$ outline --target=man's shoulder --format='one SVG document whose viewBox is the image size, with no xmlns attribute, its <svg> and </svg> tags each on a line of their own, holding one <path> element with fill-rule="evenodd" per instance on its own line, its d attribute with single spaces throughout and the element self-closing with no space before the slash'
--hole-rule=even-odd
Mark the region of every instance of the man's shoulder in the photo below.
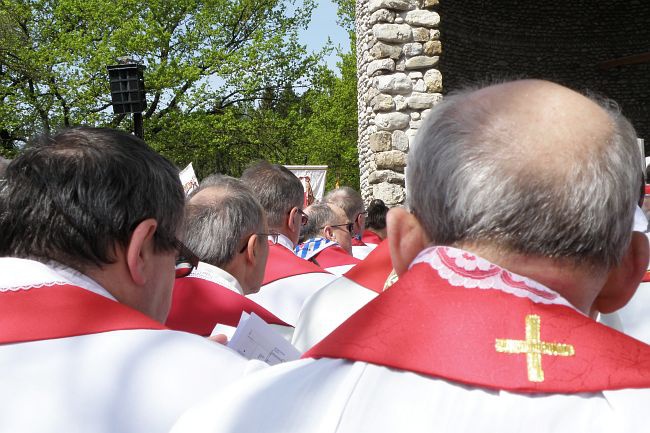
<svg viewBox="0 0 650 433">
<path fill-rule="evenodd" d="M 122 330 L 87 335 L 0 346 L 0 365 L 12 366 L 0 373 L 3 389 L 0 393 L 0 403 L 5 410 L 12 412 L 12 407 L 22 412 L 38 396 L 47 396 L 48 401 L 56 401 L 57 410 L 39 412 L 43 426 L 39 431 L 66 431 L 99 430 L 110 426 L 117 431 L 126 432 L 150 431 L 165 432 L 182 412 L 208 395 L 240 379 L 261 366 L 258 362 L 247 361 L 229 349 L 191 334 L 166 330 Z M 10 421 L 21 428 L 27 421 L 19 416 Z M 19 365 L 12 364 L 17 359 L 22 360 Z"/>
<path fill-rule="evenodd" d="M 573 395 L 544 395 L 506 394 L 363 362 L 354 362 L 337 359 L 322 358 L 317 360 L 303 360 L 292 362 L 245 379 L 234 389 L 214 395 L 212 400 L 187 412 L 176 425 L 173 433 L 196 432 L 256 431 L 263 428 L 291 433 L 303 431 L 305 421 L 321 426 L 325 431 L 368 431 L 381 432 L 404 431 L 433 431 L 441 425 L 448 425 L 448 431 L 484 431 L 487 425 L 489 431 L 516 432 L 524 425 L 544 426 L 534 431 L 551 431 L 559 419 L 568 430 L 606 432 L 604 425 L 613 419 L 618 408 L 609 406 L 609 402 L 601 393 Z M 247 407 L 256 407 L 256 413 L 245 419 L 232 415 Z M 284 417 L 268 417 L 273 413 L 283 413 Z M 282 395 L 282 398 L 269 399 L 268 395 Z M 216 407 L 222 409 L 219 416 L 214 415 Z M 577 410 L 582 417 L 574 417 Z M 550 415 L 540 418 L 540 414 Z"/>
<path fill-rule="evenodd" d="M 280 245 L 272 245 L 269 249 L 269 254 L 265 271 L 264 280 L 262 284 L 265 285 L 284 278 L 300 275 L 314 273 L 326 273 L 328 272 L 313 263 L 297 256 L 291 251 Z"/>
</svg>

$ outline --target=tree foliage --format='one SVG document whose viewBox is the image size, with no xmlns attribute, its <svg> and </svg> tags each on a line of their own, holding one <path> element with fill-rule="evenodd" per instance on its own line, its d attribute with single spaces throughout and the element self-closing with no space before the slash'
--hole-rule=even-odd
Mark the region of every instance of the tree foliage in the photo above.
<svg viewBox="0 0 650 433">
<path fill-rule="evenodd" d="M 216 171 L 237 176 L 251 160 L 262 158 L 285 164 L 326 164 L 330 166 L 329 187 L 338 179 L 343 183 L 358 188 L 358 168 L 356 144 L 356 72 L 354 52 L 340 53 L 340 75 L 324 67 L 320 60 L 329 48 L 310 54 L 298 41 L 298 31 L 308 25 L 315 0 L 0 0 L 0 155 L 12 157 L 33 134 L 76 125 L 107 126 L 131 130 L 130 116 L 114 115 L 111 108 L 106 66 L 114 64 L 121 58 L 130 58 L 144 65 L 148 106 L 143 114 L 146 141 L 181 167 L 192 161 L 199 178 Z M 337 0 L 342 14 L 342 5 L 348 0 Z M 349 16 L 340 22 L 351 22 Z"/>
<path fill-rule="evenodd" d="M 264 90 L 306 84 L 307 71 L 317 62 L 316 56 L 310 56 L 297 41 L 297 31 L 308 23 L 314 1 L 306 0 L 296 7 L 281 0 L 125 0 L 2 0 L 0 7 L 0 46 L 6 47 L 1 53 L 0 98 L 3 107 L 0 127 L 15 143 L 23 142 L 36 131 L 48 132 L 54 127 L 84 124 L 128 127 L 128 118 L 112 115 L 105 67 L 125 56 L 146 65 L 145 80 L 150 103 L 144 115 L 149 139 L 156 143 L 156 136 L 169 120 L 173 123 L 183 114 L 194 120 L 196 113 L 221 114 L 231 107 L 258 99 Z"/>
<path fill-rule="evenodd" d="M 359 178 L 357 140 L 357 96 L 356 55 L 352 52 L 339 53 L 340 60 L 338 64 L 340 76 L 327 69 L 323 69 L 314 88 L 306 92 L 304 103 L 309 113 L 305 122 L 304 134 L 297 140 L 296 152 L 302 152 L 307 157 L 307 162 L 315 164 L 328 164 L 329 168 L 327 187 L 332 188 L 337 181 L 342 185 L 346 185 L 359 189 Z"/>
</svg>

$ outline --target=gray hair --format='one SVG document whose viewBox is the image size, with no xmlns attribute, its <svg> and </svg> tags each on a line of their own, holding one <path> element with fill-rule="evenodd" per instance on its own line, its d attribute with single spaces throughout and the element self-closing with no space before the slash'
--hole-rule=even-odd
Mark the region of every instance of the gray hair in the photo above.
<svg viewBox="0 0 650 433">
<path fill-rule="evenodd" d="M 327 225 L 331 225 L 336 223 L 337 217 L 336 213 L 326 204 L 313 204 L 305 209 L 305 212 L 309 218 L 307 224 L 301 229 L 301 239 L 306 240 L 320 236 L 322 228 Z"/>
<path fill-rule="evenodd" d="M 259 232 L 263 225 L 263 210 L 250 189 L 239 180 L 228 176 L 216 174 L 204 179 L 198 191 L 214 188 L 214 194 L 205 200 L 190 200 L 186 207 L 185 222 L 182 237 L 187 247 L 197 255 L 201 261 L 220 267 L 227 265 L 235 256 L 241 247 L 241 240 L 253 233 Z M 197 191 L 191 196 L 196 197 Z"/>
<path fill-rule="evenodd" d="M 617 105 L 610 101 L 596 101 L 610 115 L 614 130 L 602 152 L 585 152 L 565 170 L 536 172 L 518 162 L 506 135 L 485 127 L 491 107 L 479 100 L 465 103 L 469 90 L 448 96 L 432 110 L 419 131 L 408 157 L 408 205 L 435 244 L 446 245 L 462 242 L 484 242 L 521 254 L 568 260 L 594 266 L 609 266 L 619 263 L 630 240 L 633 217 L 642 175 L 638 161 L 640 156 L 633 127 L 622 115 Z"/>
<path fill-rule="evenodd" d="M 363 200 L 359 192 L 349 187 L 345 186 L 331 191 L 324 197 L 324 202 L 333 204 L 344 210 L 349 221 L 354 222 L 358 214 L 364 212 L 365 209 Z"/>
<path fill-rule="evenodd" d="M 304 200 L 304 190 L 302 184 L 298 178 L 284 166 L 263 161 L 259 161 L 245 170 L 240 179 L 253 191 L 267 215 L 269 226 L 276 229 L 281 228 L 293 207 L 302 208 Z"/>
</svg>

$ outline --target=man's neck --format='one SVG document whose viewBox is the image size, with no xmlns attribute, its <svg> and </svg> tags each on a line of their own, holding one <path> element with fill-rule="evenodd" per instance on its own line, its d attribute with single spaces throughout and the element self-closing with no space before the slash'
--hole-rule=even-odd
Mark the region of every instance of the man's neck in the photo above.
<svg viewBox="0 0 650 433">
<path fill-rule="evenodd" d="M 294 243 L 292 242 L 290 238 L 283 234 L 278 235 L 278 244 L 279 244 L 293 252 L 295 247 Z"/>
<path fill-rule="evenodd" d="M 583 266 L 579 266 L 572 262 L 542 257 L 534 257 L 502 250 L 483 245 L 462 243 L 453 245 L 454 247 L 471 252 L 499 266 L 512 272 L 532 279 L 557 292 L 578 309 L 587 315 L 592 314 L 592 307 L 597 296 L 607 278 L 607 273 Z"/>
<path fill-rule="evenodd" d="M 245 295 L 247 294 L 245 290 L 241 284 L 237 274 L 239 273 L 237 269 L 232 269 L 231 267 L 225 266 L 222 268 L 203 262 L 199 262 L 199 267 L 194 271 L 198 273 L 206 273 L 202 275 L 214 282 L 240 294 Z"/>
</svg>

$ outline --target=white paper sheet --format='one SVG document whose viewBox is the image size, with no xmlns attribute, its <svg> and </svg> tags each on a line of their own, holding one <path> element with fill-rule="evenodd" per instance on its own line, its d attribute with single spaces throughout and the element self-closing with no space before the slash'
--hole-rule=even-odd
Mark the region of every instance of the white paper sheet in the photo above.
<svg viewBox="0 0 650 433">
<path fill-rule="evenodd" d="M 228 343 L 228 347 L 235 350 L 247 359 L 255 359 L 263 361 L 270 365 L 274 365 L 284 362 L 298 359 L 301 353 L 261 318 L 254 313 L 249 315 L 243 312 L 236 330 L 234 334 Z"/>
</svg>

